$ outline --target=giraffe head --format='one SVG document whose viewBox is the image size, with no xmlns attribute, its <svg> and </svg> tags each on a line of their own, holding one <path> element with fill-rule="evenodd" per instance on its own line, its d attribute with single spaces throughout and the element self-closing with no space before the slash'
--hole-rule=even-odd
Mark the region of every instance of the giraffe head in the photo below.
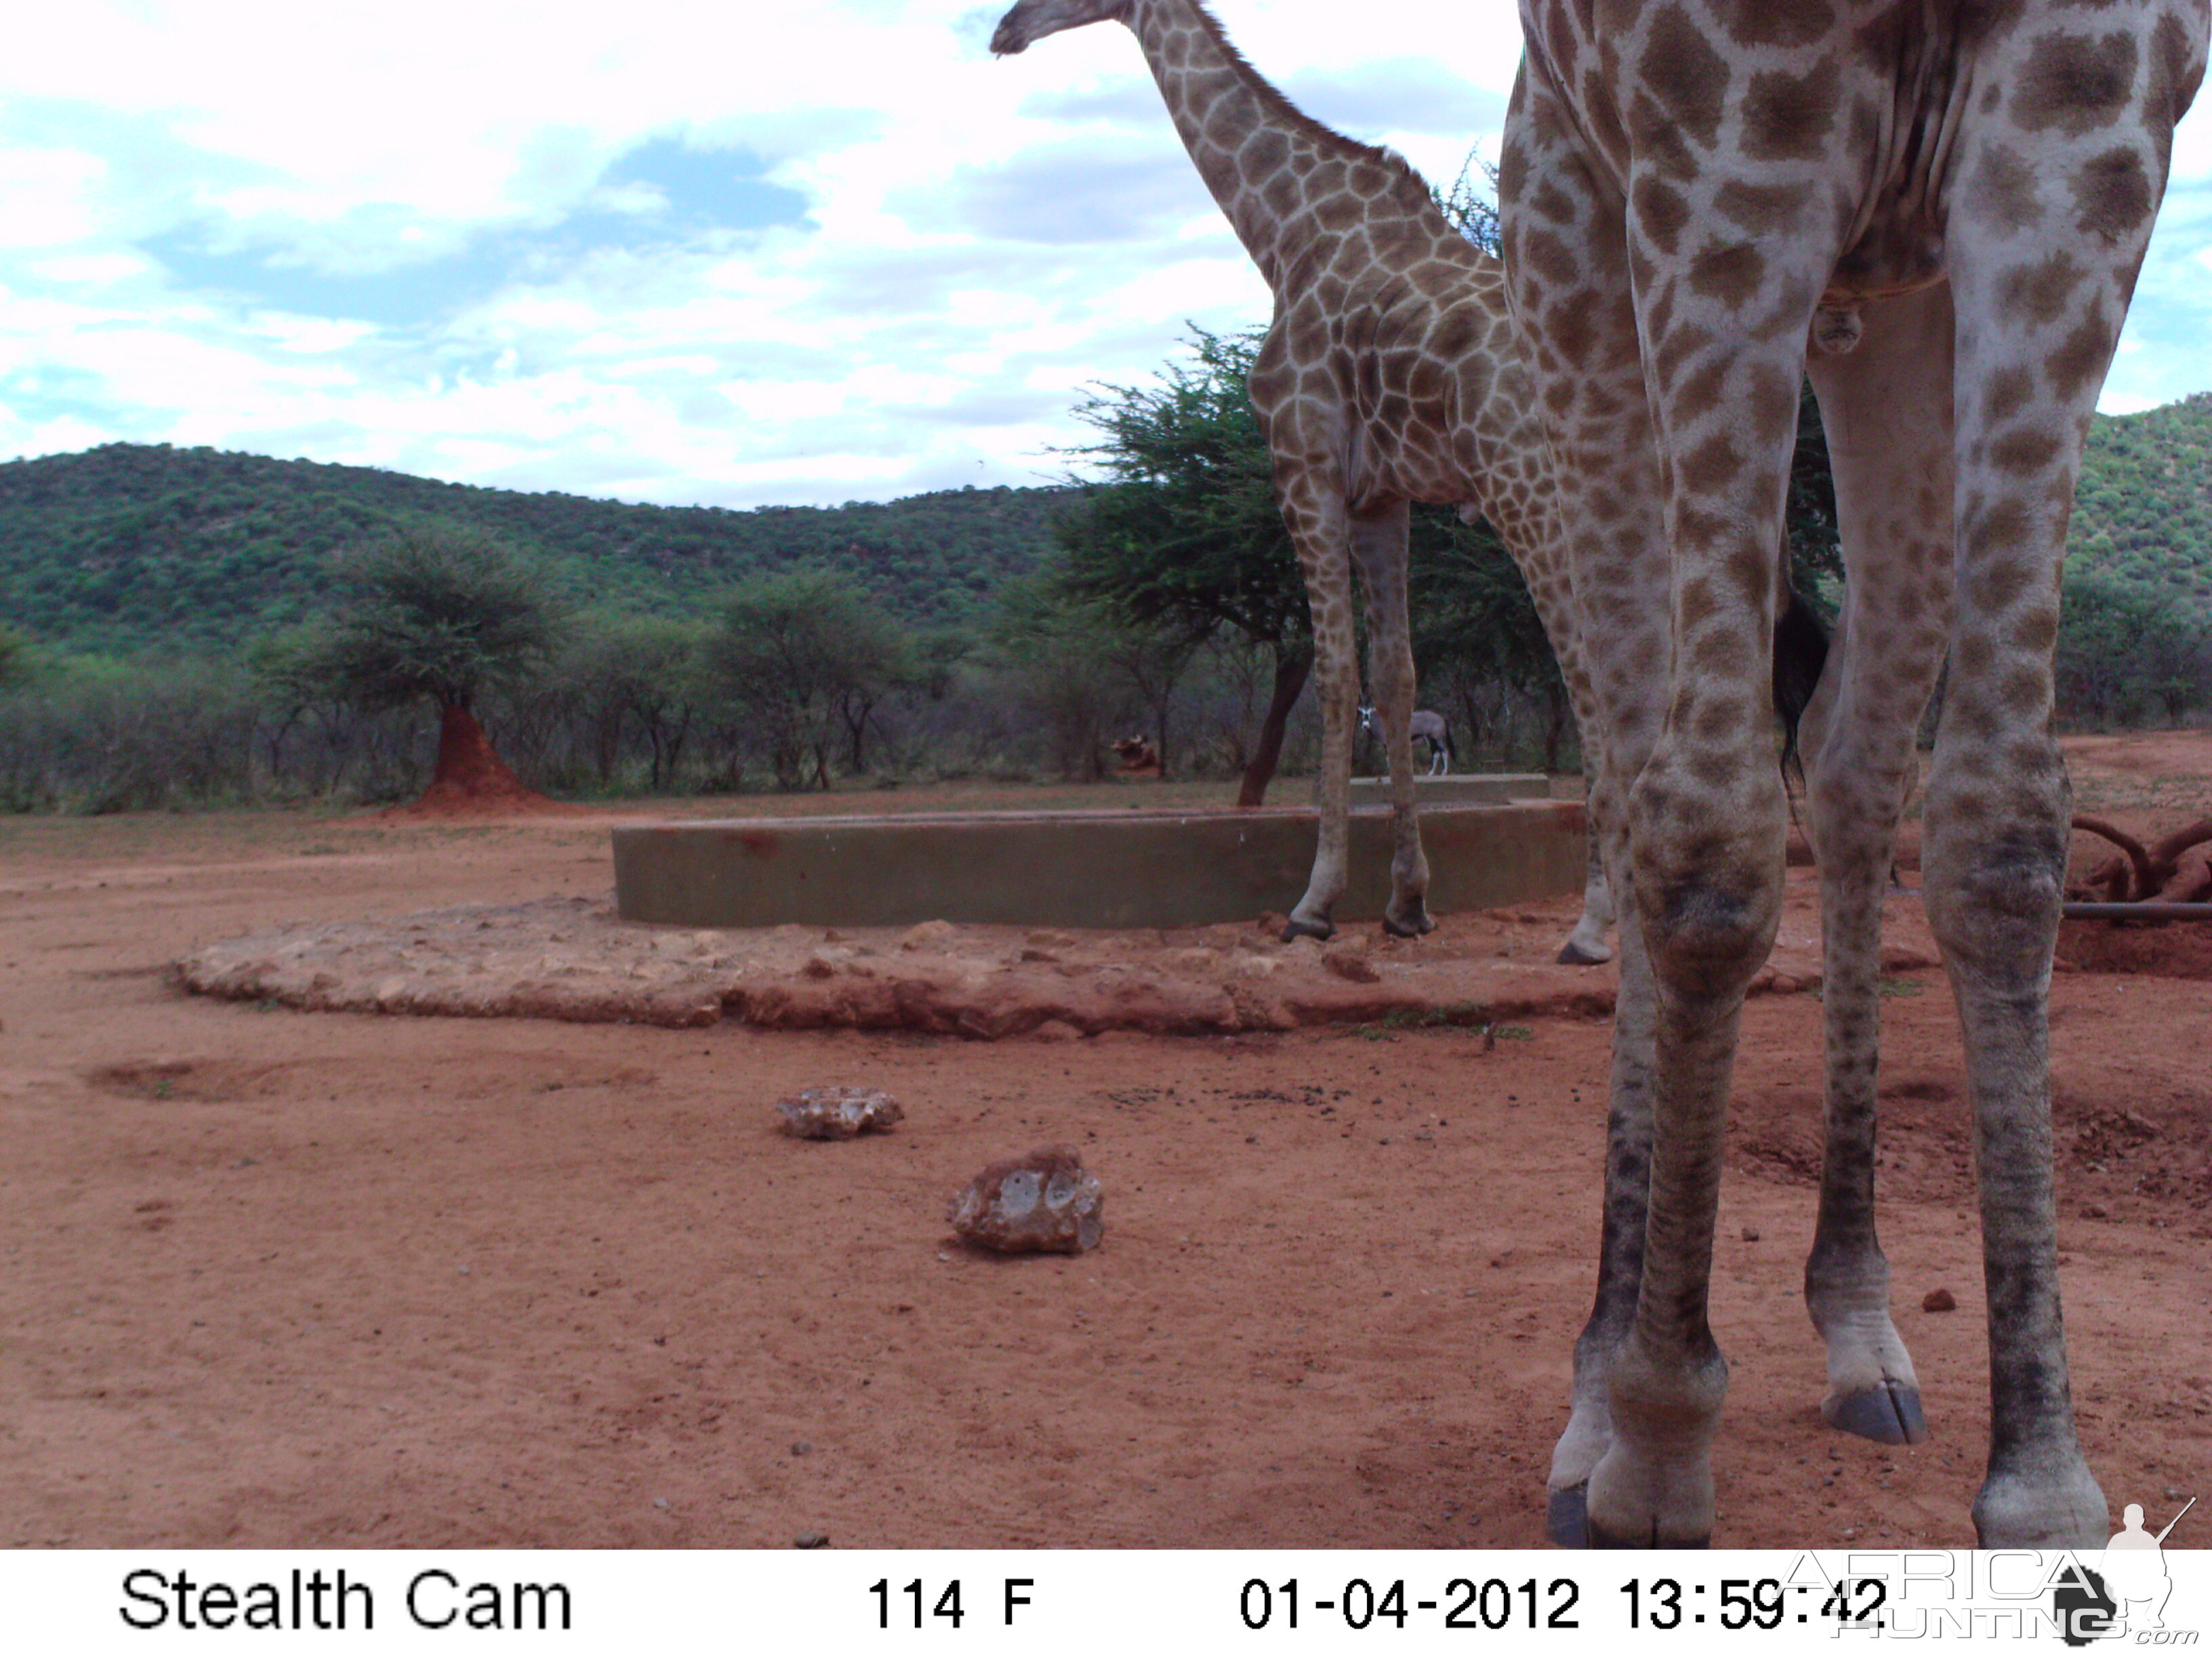
<svg viewBox="0 0 2212 1659">
<path fill-rule="evenodd" d="M 991 50 L 996 56 L 1019 53 L 1036 41 L 1059 32 L 1100 21 L 1121 20 L 1127 13 L 1132 0 L 1020 0 L 1002 17 L 991 40 Z"/>
</svg>

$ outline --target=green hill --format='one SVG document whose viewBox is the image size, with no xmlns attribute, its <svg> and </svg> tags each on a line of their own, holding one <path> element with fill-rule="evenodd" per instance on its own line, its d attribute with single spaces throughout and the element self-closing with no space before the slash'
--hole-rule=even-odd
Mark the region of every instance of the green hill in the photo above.
<svg viewBox="0 0 2212 1659">
<path fill-rule="evenodd" d="M 394 523 L 428 517 L 459 520 L 542 553 L 579 599 L 649 612 L 683 610 L 742 575 L 812 561 L 850 574 L 909 624 L 955 623 L 972 617 L 997 585 L 1032 569 L 1050 544 L 1050 518 L 1070 494 L 1056 489 L 963 489 L 834 508 L 672 508 L 444 483 L 386 471 L 164 446 L 114 444 L 77 453 L 0 464 L 0 617 L 56 646 L 130 654 L 155 648 L 214 651 L 314 613 L 327 587 L 327 555 Z M 2074 520 L 2069 568 L 2149 584 L 2212 618 L 2212 392 L 2138 415 L 2094 421 Z"/>
<path fill-rule="evenodd" d="M 2069 538 L 2069 569 L 2084 574 L 2102 574 L 2149 585 L 2192 604 L 2201 615 L 2212 618 L 2212 391 L 2133 416 L 2096 418 L 2090 432 Z"/>
<path fill-rule="evenodd" d="M 444 483 L 386 471 L 164 446 L 114 444 L 77 453 L 0 464 L 0 617 L 54 645 L 114 653 L 227 648 L 261 629 L 313 615 L 328 588 L 326 556 L 392 524 L 428 517 L 459 521 L 542 553 L 577 599 L 651 612 L 679 610 L 748 574 L 814 561 L 851 575 L 909 624 L 955 623 L 971 617 L 996 585 L 1030 570 L 1049 543 L 1049 517 L 1069 492 L 1049 489 L 963 489 L 835 508 L 672 508 Z"/>
</svg>

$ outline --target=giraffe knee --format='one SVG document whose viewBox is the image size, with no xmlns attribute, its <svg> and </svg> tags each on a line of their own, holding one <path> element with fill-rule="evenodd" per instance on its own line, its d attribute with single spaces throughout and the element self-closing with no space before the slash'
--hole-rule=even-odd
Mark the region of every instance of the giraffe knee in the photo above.
<svg viewBox="0 0 2212 1659">
<path fill-rule="evenodd" d="M 1933 837 L 1925 854 L 1924 890 L 1931 928 L 1947 959 L 2005 977 L 2039 979 L 2047 969 L 2063 904 L 2067 848 L 2065 835 L 2019 827 L 1965 848 L 1944 844 L 1947 838 Z"/>
</svg>

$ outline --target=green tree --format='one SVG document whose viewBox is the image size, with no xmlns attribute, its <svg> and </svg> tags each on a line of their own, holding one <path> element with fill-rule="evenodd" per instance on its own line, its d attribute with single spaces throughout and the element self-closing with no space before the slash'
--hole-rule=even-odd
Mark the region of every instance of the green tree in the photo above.
<svg viewBox="0 0 2212 1659">
<path fill-rule="evenodd" d="M 1192 362 L 1170 362 L 1152 386 L 1103 386 L 1075 411 L 1101 434 L 1100 442 L 1072 451 L 1104 474 L 1057 523 L 1064 580 L 1071 595 L 1103 605 L 1118 619 L 1197 643 L 1229 629 L 1269 652 L 1274 667 L 1270 702 L 1241 782 L 1239 805 L 1259 805 L 1277 765 L 1289 715 L 1311 672 L 1314 651 L 1303 576 L 1274 494 L 1272 460 L 1245 387 L 1262 331 L 1217 335 L 1192 327 Z"/>
<path fill-rule="evenodd" d="M 428 523 L 388 532 L 341 558 L 338 574 L 351 595 L 317 643 L 308 665 L 356 704 L 373 710 L 433 701 L 441 711 L 441 741 L 430 793 L 462 799 L 526 793 L 485 737 L 474 709 L 485 691 L 525 684 L 544 666 L 566 632 L 564 610 L 543 572 L 510 545 L 464 527 Z"/>
<path fill-rule="evenodd" d="M 1097 781 L 1105 776 L 1108 724 L 1123 707 L 1109 640 L 1118 632 L 1136 628 L 1111 606 L 1071 594 L 1066 581 L 1042 574 L 1011 583 L 1002 589 L 984 638 L 988 653 L 1012 687 L 1014 698 L 1025 710 L 1033 711 L 1050 749 L 1052 763 L 1065 779 Z"/>
<path fill-rule="evenodd" d="M 723 605 L 719 628 L 705 643 L 705 666 L 710 679 L 742 707 L 755 744 L 766 750 L 780 788 L 831 787 L 830 754 L 842 744 L 850 769 L 858 771 L 864 759 L 863 739 L 876 706 L 889 692 L 916 677 L 915 653 L 908 635 L 854 583 L 833 571 L 814 568 L 750 579 L 732 590 Z"/>
<path fill-rule="evenodd" d="M 33 673 L 33 647 L 27 636 L 0 623 L 0 692 L 29 683 Z"/>
<path fill-rule="evenodd" d="M 2054 687 L 2059 714 L 2070 721 L 2086 724 L 2139 724 L 2149 720 L 2177 722 L 2194 709 L 2212 705 L 2212 630 L 2165 586 L 2069 570 L 2064 584 L 2061 623 L 2057 641 Z"/>
</svg>

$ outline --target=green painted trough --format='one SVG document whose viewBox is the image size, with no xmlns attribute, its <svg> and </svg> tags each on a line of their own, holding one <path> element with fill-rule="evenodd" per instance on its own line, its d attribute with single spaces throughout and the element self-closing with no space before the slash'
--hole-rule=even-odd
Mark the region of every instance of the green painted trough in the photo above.
<svg viewBox="0 0 2212 1659">
<path fill-rule="evenodd" d="M 1048 811 L 678 822 L 613 830 L 618 915 L 629 921 L 714 927 L 903 926 L 927 921 L 1061 927 L 1171 927 L 1251 921 L 1266 912 L 1287 913 L 1304 891 L 1316 843 L 1318 822 L 1312 808 Z M 1428 904 L 1434 914 L 1495 908 L 1580 892 L 1585 871 L 1584 813 L 1579 802 L 1523 800 L 1490 805 L 1424 806 L 1420 821 L 1431 878 Z M 1351 817 L 1350 887 L 1334 913 L 1339 922 L 1379 920 L 1388 893 L 1391 818 L 1386 808 L 1357 807 Z"/>
</svg>

